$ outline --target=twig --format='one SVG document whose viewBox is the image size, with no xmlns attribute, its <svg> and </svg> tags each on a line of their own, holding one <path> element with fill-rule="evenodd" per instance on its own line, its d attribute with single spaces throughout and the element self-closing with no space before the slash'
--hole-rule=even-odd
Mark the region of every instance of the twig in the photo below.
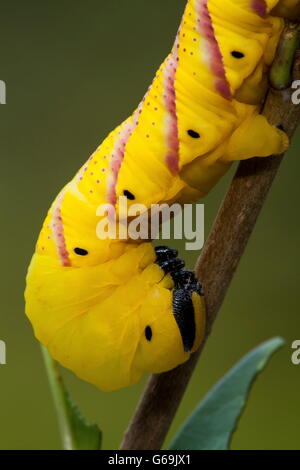
<svg viewBox="0 0 300 470">
<path fill-rule="evenodd" d="M 292 74 L 291 73 L 293 65 L 294 60 L 295 50 L 297 47 L 299 39 L 298 30 L 299 32 L 299 24 L 291 24 L 288 32 L 282 38 L 280 42 L 275 60 L 272 66 L 270 74 L 270 83 L 272 87 L 278 90 L 282 90 L 287 88 L 291 83 Z"/>
<path fill-rule="evenodd" d="M 150 449 L 159 449 L 162 445 L 184 393 L 215 319 L 223 301 L 235 271 L 242 256 L 257 219 L 281 162 L 283 155 L 264 158 L 256 158 L 241 162 L 236 174 L 222 204 L 210 234 L 197 263 L 196 272 L 204 287 L 207 312 L 207 330 L 205 340 L 200 351 L 194 354 L 187 363 L 167 373 L 151 376 L 132 420 L 126 433 L 120 448 L 129 450 Z M 293 104 L 291 100 L 292 89 L 280 91 L 270 90 L 262 113 L 275 125 L 281 124 L 291 138 L 300 120 L 300 107 Z M 296 60 L 294 68 L 294 79 L 300 79 L 300 60 Z M 294 25 L 290 24 L 285 29 L 282 41 L 295 30 Z M 282 59 L 278 72 L 282 76 L 282 67 L 287 67 Z M 281 46 L 279 53 L 284 50 Z"/>
</svg>

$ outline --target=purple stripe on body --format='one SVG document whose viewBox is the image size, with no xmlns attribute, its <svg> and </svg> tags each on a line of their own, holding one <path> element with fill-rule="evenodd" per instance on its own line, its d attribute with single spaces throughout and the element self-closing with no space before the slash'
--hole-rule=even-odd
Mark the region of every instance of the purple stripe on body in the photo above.
<svg viewBox="0 0 300 470">
<path fill-rule="evenodd" d="M 114 145 L 110 160 L 110 166 L 111 174 L 108 180 L 107 195 L 107 199 L 109 203 L 115 205 L 117 201 L 116 196 L 116 188 L 120 169 L 125 156 L 126 146 L 133 132 L 136 128 L 139 122 L 139 117 L 141 113 L 143 105 L 147 95 L 145 96 L 135 112 L 131 120 L 124 122 L 117 138 Z"/>
<path fill-rule="evenodd" d="M 196 3 L 196 9 L 198 14 L 197 23 L 198 28 L 201 35 L 204 39 L 206 43 L 205 45 L 209 56 L 209 62 L 211 70 L 216 79 L 215 86 L 216 91 L 222 95 L 226 99 L 231 99 L 232 97 L 229 83 L 227 79 L 222 56 L 218 42 L 215 35 L 211 17 L 208 7 L 208 0 L 198 0 Z"/>
<path fill-rule="evenodd" d="M 268 14 L 267 8 L 267 4 L 265 0 L 252 0 L 251 3 L 251 7 L 253 11 L 257 13 L 260 17 L 265 18 L 267 18 Z"/>
<path fill-rule="evenodd" d="M 52 230 L 54 241 L 56 245 L 59 258 L 59 260 L 62 266 L 66 267 L 70 266 L 69 254 L 66 247 L 66 243 L 64 233 L 64 229 L 61 212 L 61 208 L 63 200 L 64 195 L 63 194 L 59 196 L 58 195 L 58 199 L 53 209 L 52 218 Z"/>
<path fill-rule="evenodd" d="M 179 137 L 178 120 L 176 106 L 176 99 L 175 80 L 178 63 L 178 54 L 180 30 L 179 29 L 175 44 L 171 54 L 168 58 L 164 70 L 164 105 L 167 111 L 166 136 L 167 140 L 168 150 L 166 157 L 166 164 L 173 175 L 179 172 Z"/>
</svg>

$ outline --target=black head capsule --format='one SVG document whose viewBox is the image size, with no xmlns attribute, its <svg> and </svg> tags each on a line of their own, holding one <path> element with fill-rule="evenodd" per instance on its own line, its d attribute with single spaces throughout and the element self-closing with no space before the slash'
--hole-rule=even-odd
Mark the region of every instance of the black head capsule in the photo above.
<svg viewBox="0 0 300 470">
<path fill-rule="evenodd" d="M 188 352 L 192 350 L 195 341 L 196 335 L 196 328 L 194 307 L 192 299 L 192 292 L 188 290 L 184 289 L 178 289 L 173 292 L 173 313 L 178 327 L 180 332 L 183 344 L 184 351 Z"/>
</svg>

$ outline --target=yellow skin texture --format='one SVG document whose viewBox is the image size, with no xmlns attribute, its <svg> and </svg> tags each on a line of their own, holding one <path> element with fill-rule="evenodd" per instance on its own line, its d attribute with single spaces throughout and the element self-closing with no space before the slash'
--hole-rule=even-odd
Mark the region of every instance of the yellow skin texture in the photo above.
<svg viewBox="0 0 300 470">
<path fill-rule="evenodd" d="M 276 7 L 279 14 L 295 7 L 299 2 L 270 0 L 265 2 L 268 14 L 263 18 L 254 11 L 249 0 L 189 0 L 173 50 L 161 67 L 138 110 L 108 136 L 73 179 L 62 191 L 52 205 L 42 228 L 28 272 L 26 292 L 26 313 L 32 323 L 36 336 L 49 350 L 52 356 L 83 379 L 106 391 L 120 388 L 137 382 L 145 371 L 158 373 L 169 370 L 186 361 L 201 344 L 205 328 L 205 312 L 203 299 L 193 292 L 196 327 L 196 338 L 193 349 L 188 352 L 184 351 L 181 335 L 172 311 L 172 297 L 173 281 L 155 262 L 155 253 L 151 243 L 125 240 L 100 240 L 96 234 L 98 206 L 122 195 L 125 189 L 135 195 L 134 203 L 151 204 L 176 201 L 184 203 L 204 197 L 234 161 L 259 156 L 263 157 L 285 151 L 289 141 L 282 131 L 270 125 L 264 117 L 258 114 L 260 100 L 265 91 L 267 71 L 273 60 L 279 37 L 283 27 L 283 19 L 270 15 L 270 10 Z M 206 7 L 209 12 L 215 40 L 213 44 L 198 29 L 199 11 Z M 222 58 L 222 65 L 230 97 L 225 97 L 216 84 L 221 77 L 210 64 L 216 62 L 219 53 Z M 121 153 L 120 166 L 116 176 L 113 170 L 113 162 L 120 147 L 120 133 L 126 144 Z M 168 76 L 176 64 L 176 71 L 170 84 L 175 89 L 174 100 L 167 87 Z M 145 328 L 149 324 L 154 334 L 150 342 L 145 339 Z M 88 256 L 78 256 L 74 251 L 75 246 L 88 250 Z M 168 163 L 167 156 L 170 151 L 177 157 L 176 165 Z M 244 58 L 236 59 L 230 52 L 237 50 L 244 53 Z M 191 138 L 187 130 L 195 130 L 201 138 Z M 174 139 L 174 122 L 176 126 L 176 143 Z M 131 131 L 129 136 L 125 133 L 128 126 Z"/>
</svg>

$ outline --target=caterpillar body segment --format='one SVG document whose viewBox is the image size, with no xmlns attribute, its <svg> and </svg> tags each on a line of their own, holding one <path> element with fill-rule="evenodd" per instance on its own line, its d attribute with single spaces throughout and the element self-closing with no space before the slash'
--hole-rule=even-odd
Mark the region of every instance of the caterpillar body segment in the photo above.
<svg viewBox="0 0 300 470">
<path fill-rule="evenodd" d="M 113 390 L 135 383 L 145 371 L 158 373 L 169 370 L 186 361 L 201 344 L 205 330 L 205 312 L 202 289 L 192 273 L 185 270 L 175 251 L 162 247 L 155 250 L 151 243 L 129 238 L 100 239 L 98 228 L 104 219 L 103 204 L 109 217 L 121 218 L 120 196 L 126 196 L 129 208 L 133 204 L 143 204 L 148 209 L 154 204 L 194 201 L 205 196 L 228 169 L 232 162 L 257 156 L 263 157 L 285 151 L 289 143 L 286 134 L 259 114 L 259 107 L 267 86 L 267 72 L 273 60 L 284 22 L 281 15 L 290 16 L 299 5 L 299 1 L 253 0 L 189 0 L 171 52 L 161 66 L 143 99 L 132 115 L 111 133 L 55 199 L 44 222 L 28 272 L 26 292 L 26 312 L 33 326 L 36 336 L 49 350 L 52 356 L 79 376 L 103 390 Z"/>
<path fill-rule="evenodd" d="M 36 336 L 46 345 L 53 357 L 59 360 L 64 366 L 74 370 L 79 377 L 92 383 L 104 391 L 113 390 L 138 381 L 145 370 L 159 373 L 167 370 L 187 360 L 191 353 L 198 348 L 204 334 L 205 318 L 203 314 L 203 301 L 196 291 L 195 285 L 185 287 L 185 292 L 190 292 L 194 311 L 191 319 L 191 312 L 186 324 L 190 324 L 190 349 L 186 352 L 183 343 L 188 335 L 182 336 L 178 324 L 173 312 L 173 300 L 174 282 L 170 273 L 166 274 L 156 261 L 156 255 L 151 243 L 144 243 L 129 249 L 122 255 L 105 263 L 87 267 L 77 268 L 58 266 L 53 257 L 35 254 L 28 272 L 27 299 L 27 310 L 30 306 L 29 316 L 34 327 Z M 146 332 L 151 328 L 151 338 L 147 337 Z M 184 329 L 184 322 L 181 318 L 181 328 Z"/>
</svg>

